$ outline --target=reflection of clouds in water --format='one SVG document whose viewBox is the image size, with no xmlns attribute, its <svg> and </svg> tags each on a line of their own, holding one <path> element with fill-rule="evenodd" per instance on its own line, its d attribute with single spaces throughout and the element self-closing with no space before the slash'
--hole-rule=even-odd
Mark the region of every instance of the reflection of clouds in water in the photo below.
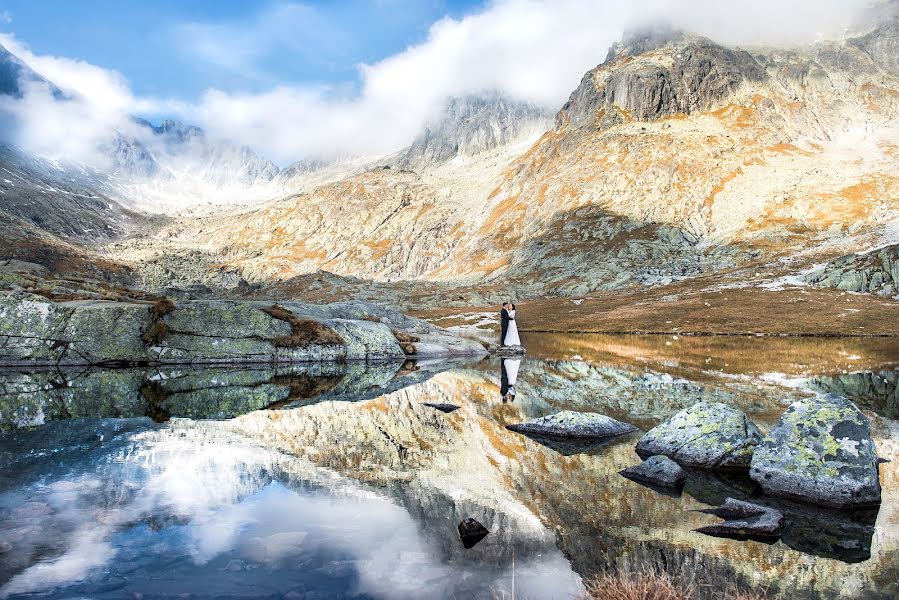
<svg viewBox="0 0 899 600">
<path fill-rule="evenodd" d="M 476 582 L 475 588 L 511 588 L 511 574 L 480 567 L 477 562 L 449 565 L 443 563 L 444 554 L 424 540 L 418 523 L 401 507 L 355 483 L 268 450 L 196 431 L 189 435 L 167 430 L 137 434 L 123 449 L 82 466 L 89 474 L 69 473 L 53 484 L 40 483 L 0 494 L 0 532 L 12 532 L 12 550 L 19 562 L 0 571 L 10 581 L 0 589 L 0 597 L 68 586 L 81 581 L 121 577 L 152 594 L 161 571 L 166 573 L 166 585 L 202 596 L 216 586 L 223 592 L 243 579 L 270 593 L 280 593 L 303 581 L 305 565 L 317 565 L 308 586 L 349 585 L 357 593 L 386 598 L 405 598 L 453 596 L 460 581 Z M 580 581 L 559 552 L 516 566 L 517 582 L 528 582 L 530 597 L 554 596 L 561 587 L 577 592 Z M 284 480 L 298 476 L 322 482 L 324 489 L 294 491 L 272 479 Z M 234 563 L 266 567 L 239 571 L 233 580 L 220 577 L 222 565 Z M 176 569 L 164 565 L 180 555 Z"/>
</svg>

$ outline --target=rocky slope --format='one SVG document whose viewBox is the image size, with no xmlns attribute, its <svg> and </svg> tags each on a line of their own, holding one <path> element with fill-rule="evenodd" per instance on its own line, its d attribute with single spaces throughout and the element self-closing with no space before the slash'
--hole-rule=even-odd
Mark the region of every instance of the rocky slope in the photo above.
<svg viewBox="0 0 899 600">
<path fill-rule="evenodd" d="M 469 160 L 482 153 L 531 137 L 536 138 L 548 128 L 550 116 L 545 109 L 531 104 L 510 100 L 498 94 L 450 98 L 438 119 L 426 127 L 409 148 L 402 152 L 393 164 L 398 168 L 419 171 L 454 159 Z"/>
<path fill-rule="evenodd" d="M 246 281 L 268 285 L 318 271 L 382 282 L 413 280 L 455 289 L 480 285 L 514 291 L 517 296 L 585 295 L 592 292 L 657 286 L 718 272 L 735 281 L 752 279 L 761 266 L 784 273 L 858 248 L 890 242 L 899 214 L 896 167 L 899 156 L 899 79 L 894 72 L 896 21 L 845 42 L 823 42 L 807 48 L 739 50 L 680 32 L 658 31 L 630 36 L 611 49 L 606 61 L 588 73 L 556 116 L 554 126 L 531 146 L 502 144 L 502 123 L 525 122 L 521 112 L 503 104 L 468 101 L 452 104 L 448 117 L 400 155 L 398 165 L 426 165 L 418 170 L 378 167 L 254 209 L 181 220 L 157 238 L 110 247 L 110 254 L 143 263 L 162 260 L 171 252 L 198 248 L 214 263 L 233 266 Z M 470 162 L 463 159 L 469 144 L 478 150 L 495 145 Z"/>
<path fill-rule="evenodd" d="M 856 292 L 869 293 L 887 297 L 899 297 L 899 245 L 893 245 L 868 252 L 844 256 L 832 261 L 804 276 L 805 281 L 814 285 Z"/>
</svg>

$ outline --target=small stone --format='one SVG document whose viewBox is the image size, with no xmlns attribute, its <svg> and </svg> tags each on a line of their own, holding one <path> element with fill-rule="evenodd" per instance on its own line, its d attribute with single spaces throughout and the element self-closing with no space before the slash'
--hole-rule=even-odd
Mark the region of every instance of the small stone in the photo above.
<svg viewBox="0 0 899 600">
<path fill-rule="evenodd" d="M 687 478 L 687 474 L 682 467 L 668 457 L 657 455 L 648 458 L 641 464 L 629 467 L 619 472 L 622 476 L 637 482 L 667 487 L 674 487 L 683 483 Z"/>
<path fill-rule="evenodd" d="M 587 438 L 612 436 L 631 432 L 637 430 L 634 426 L 597 413 L 585 413 L 570 411 L 562 411 L 556 414 L 542 417 L 520 424 L 507 425 L 506 429 L 528 435 L 574 437 Z"/>
<path fill-rule="evenodd" d="M 490 533 L 481 523 L 474 519 L 469 517 L 462 521 L 458 526 L 459 535 L 465 548 L 470 549 Z"/>
</svg>

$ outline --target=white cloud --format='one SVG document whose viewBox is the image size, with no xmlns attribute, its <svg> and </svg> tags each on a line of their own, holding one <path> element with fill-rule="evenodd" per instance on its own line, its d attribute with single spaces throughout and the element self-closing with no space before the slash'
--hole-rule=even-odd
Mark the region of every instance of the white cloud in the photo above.
<svg viewBox="0 0 899 600">
<path fill-rule="evenodd" d="M 13 20 L 12 14 L 8 10 L 0 11 L 0 23 L 10 24 Z"/>
<path fill-rule="evenodd" d="M 0 42 L 57 85 L 80 94 L 86 111 L 96 111 L 99 117 L 87 121 L 118 127 L 127 113 L 172 113 L 206 128 L 213 135 L 238 140 L 283 164 L 305 156 L 383 153 L 406 145 L 449 96 L 495 90 L 554 109 L 561 105 L 586 71 L 602 61 L 610 44 L 627 28 L 655 21 L 666 21 L 726 43 L 801 43 L 839 35 L 868 4 L 868 0 L 760 0 L 739 4 L 714 0 L 531 0 L 497 0 L 480 12 L 461 19 L 447 18 L 433 24 L 425 41 L 373 64 L 358 65 L 359 85 L 276 85 L 261 93 L 243 93 L 209 88 L 197 101 L 135 98 L 121 74 L 65 58 L 34 56 L 9 36 L 0 37 Z M 230 69 L 251 71 L 263 56 L 283 51 L 283 60 L 310 60 L 310 49 L 322 44 L 340 44 L 340 37 L 324 24 L 315 10 L 298 4 L 281 4 L 239 28 L 193 22 L 175 29 L 188 57 Z M 291 35 L 299 22 L 305 35 L 318 31 L 315 43 L 295 43 L 309 38 Z"/>
</svg>

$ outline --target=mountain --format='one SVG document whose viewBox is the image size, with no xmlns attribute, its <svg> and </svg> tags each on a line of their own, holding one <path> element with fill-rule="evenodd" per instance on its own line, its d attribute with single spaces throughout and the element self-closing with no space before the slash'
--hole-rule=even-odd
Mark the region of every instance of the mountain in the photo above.
<svg viewBox="0 0 899 600">
<path fill-rule="evenodd" d="M 0 96 L 6 95 L 21 99 L 24 94 L 22 85 L 37 84 L 46 85 L 55 98 L 62 99 L 65 95 L 61 90 L 33 70 L 29 66 L 7 50 L 4 46 L 0 45 Z"/>
<path fill-rule="evenodd" d="M 448 100 L 439 118 L 425 128 L 408 149 L 401 153 L 395 164 L 399 168 L 417 170 L 441 164 L 456 158 L 465 159 L 530 136 L 536 137 L 548 128 L 550 117 L 546 110 L 536 105 L 513 101 L 499 94 L 472 95 Z"/>
<path fill-rule="evenodd" d="M 159 257 L 165 244 L 195 245 L 242 272 L 249 281 L 266 284 L 320 271 L 383 282 L 414 281 L 475 289 L 513 290 L 523 296 L 582 295 L 597 291 L 656 287 L 715 274 L 744 284 L 761 272 L 786 274 L 858 249 L 889 244 L 899 222 L 899 79 L 894 72 L 896 20 L 842 42 L 823 42 L 802 48 L 737 49 L 688 33 L 658 29 L 629 34 L 611 49 L 603 63 L 586 73 L 547 131 L 533 145 L 526 135 L 515 142 L 525 123 L 540 122 L 540 112 L 499 98 L 452 100 L 442 120 L 425 131 L 407 150 L 379 165 L 240 213 L 224 211 L 181 224 L 156 249 Z"/>
</svg>

